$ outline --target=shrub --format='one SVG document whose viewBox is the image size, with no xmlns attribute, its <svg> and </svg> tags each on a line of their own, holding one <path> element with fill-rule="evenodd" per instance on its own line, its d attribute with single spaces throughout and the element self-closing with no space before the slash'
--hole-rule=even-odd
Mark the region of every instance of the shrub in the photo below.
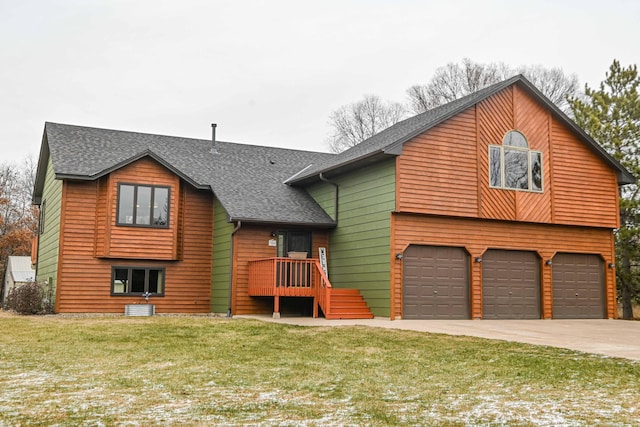
<svg viewBox="0 0 640 427">
<path fill-rule="evenodd" d="M 20 314 L 25 315 L 44 314 L 53 312 L 53 308 L 51 302 L 51 298 L 47 298 L 47 293 L 41 285 L 35 282 L 28 283 L 12 288 L 9 293 L 4 304 L 4 309 L 14 311 Z"/>
</svg>

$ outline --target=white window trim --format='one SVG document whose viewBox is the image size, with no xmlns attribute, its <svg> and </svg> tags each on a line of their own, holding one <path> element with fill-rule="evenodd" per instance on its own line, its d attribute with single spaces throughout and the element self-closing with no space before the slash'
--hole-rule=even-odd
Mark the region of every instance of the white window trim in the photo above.
<svg viewBox="0 0 640 427">
<path fill-rule="evenodd" d="M 507 147 L 510 150 L 515 150 L 525 152 L 528 154 L 528 189 L 523 189 L 507 187 L 505 185 L 506 180 L 505 177 L 505 157 L 504 159 L 505 150 L 503 145 L 489 145 L 487 153 L 488 157 L 489 186 L 490 188 L 507 190 L 528 192 L 537 193 L 544 193 L 544 173 L 541 174 L 541 181 L 540 190 L 533 189 L 533 178 L 532 157 L 532 153 L 539 154 L 542 172 L 545 170 L 542 167 L 544 163 L 544 156 L 541 151 L 533 150 L 528 148 L 512 146 Z M 491 184 L 491 148 L 496 146 L 500 151 L 500 170 L 501 186 L 495 186 Z"/>
</svg>

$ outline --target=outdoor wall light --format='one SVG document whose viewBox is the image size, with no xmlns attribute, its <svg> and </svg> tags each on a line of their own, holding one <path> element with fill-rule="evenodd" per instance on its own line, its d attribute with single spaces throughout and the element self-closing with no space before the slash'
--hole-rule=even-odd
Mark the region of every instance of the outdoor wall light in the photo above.
<svg viewBox="0 0 640 427">
<path fill-rule="evenodd" d="M 608 266 L 611 270 L 612 269 L 615 267 L 615 264 L 613 263 L 609 263 Z"/>
<path fill-rule="evenodd" d="M 271 232 L 271 237 L 276 237 L 277 235 L 278 234 L 274 231 Z"/>
<path fill-rule="evenodd" d="M 477 263 L 481 263 L 482 262 L 482 258 L 481 257 L 477 257 L 473 260 Z"/>
<path fill-rule="evenodd" d="M 400 260 L 403 259 L 403 255 L 402 253 L 398 253 L 395 255 L 396 259 Z"/>
<path fill-rule="evenodd" d="M 545 263 L 547 266 L 551 266 L 552 264 L 552 260 L 548 259 L 550 260 L 546 260 Z"/>
</svg>

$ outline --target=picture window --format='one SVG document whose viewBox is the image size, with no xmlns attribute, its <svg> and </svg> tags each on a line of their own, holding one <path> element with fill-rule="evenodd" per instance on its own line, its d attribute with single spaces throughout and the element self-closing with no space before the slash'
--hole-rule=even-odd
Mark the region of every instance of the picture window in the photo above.
<svg viewBox="0 0 640 427">
<path fill-rule="evenodd" d="M 528 142 L 525 136 L 520 131 L 512 130 L 507 133 L 503 139 L 502 145 L 489 145 L 489 177 L 490 187 L 517 190 L 539 192 L 543 192 L 542 173 L 542 153 L 538 151 L 530 150 Z"/>
<path fill-rule="evenodd" d="M 119 184 L 118 191 L 117 220 L 117 225 L 122 225 L 161 228 L 168 228 L 169 224 L 170 188 L 161 186 L 153 186 L 130 184 Z"/>
</svg>

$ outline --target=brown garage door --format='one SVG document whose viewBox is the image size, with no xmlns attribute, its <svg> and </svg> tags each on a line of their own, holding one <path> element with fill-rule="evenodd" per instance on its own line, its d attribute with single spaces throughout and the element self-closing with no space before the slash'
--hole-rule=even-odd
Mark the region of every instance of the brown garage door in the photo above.
<svg viewBox="0 0 640 427">
<path fill-rule="evenodd" d="M 604 265 L 602 260 L 598 255 L 580 254 L 558 253 L 553 259 L 552 269 L 553 291 L 553 317 L 557 319 L 588 318 L 605 318 L 604 292 Z"/>
<path fill-rule="evenodd" d="M 499 250 L 488 250 L 482 258 L 483 319 L 540 319 L 540 299 L 539 260 L 536 254 L 532 252 Z"/>
<path fill-rule="evenodd" d="M 469 261 L 467 253 L 461 248 L 411 245 L 404 253 L 403 266 L 403 318 L 408 319 L 466 319 L 470 318 L 469 309 L 469 278 L 468 267 Z"/>
</svg>

